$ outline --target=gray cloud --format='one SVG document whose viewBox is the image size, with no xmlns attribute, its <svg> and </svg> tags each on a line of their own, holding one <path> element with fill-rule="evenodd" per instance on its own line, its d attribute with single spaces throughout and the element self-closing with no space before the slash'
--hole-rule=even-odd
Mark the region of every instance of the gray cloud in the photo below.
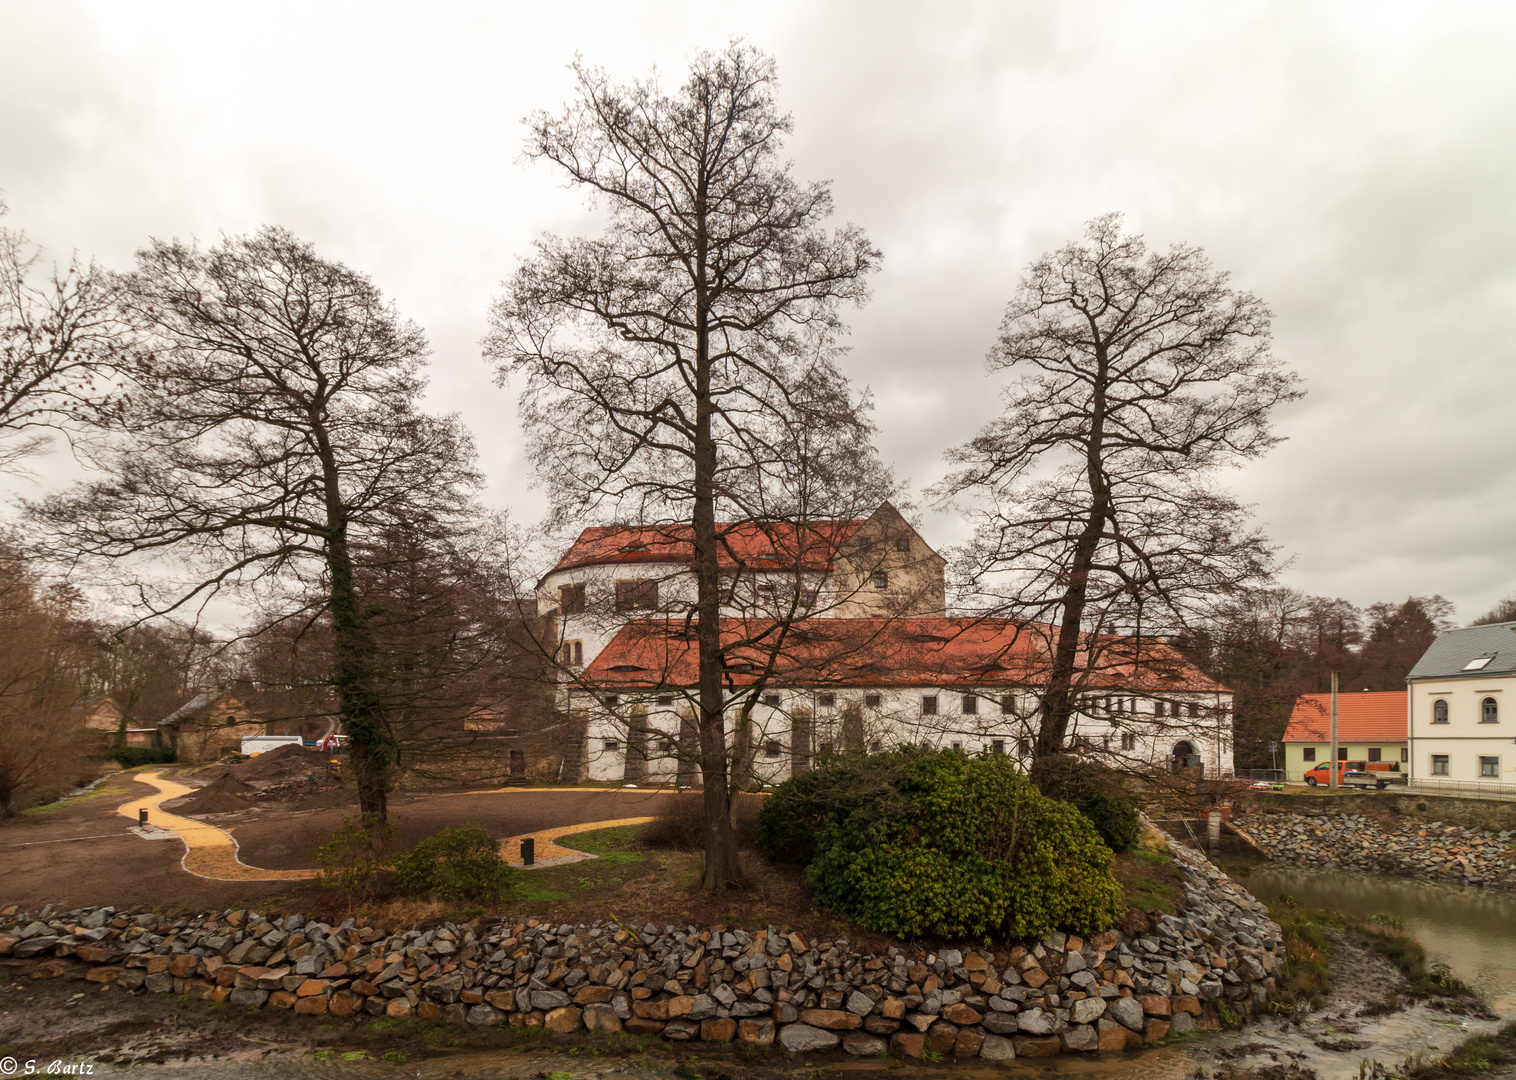
<svg viewBox="0 0 1516 1080">
<path fill-rule="evenodd" d="M 657 66 L 674 80 L 690 52 L 740 34 L 775 53 L 798 131 L 790 149 L 802 176 L 832 178 L 840 215 L 863 224 L 887 254 L 870 306 L 854 314 L 849 372 L 874 390 L 883 453 L 920 486 L 941 475 L 941 453 L 992 416 L 997 400 L 981 364 L 1022 265 L 1077 234 L 1084 219 L 1117 208 L 1155 244 L 1194 242 L 1274 307 L 1277 351 L 1306 377 L 1311 396 L 1279 417 L 1289 442 L 1233 480 L 1293 562 L 1291 584 L 1361 602 L 1442 591 L 1470 618 L 1516 587 L 1513 535 L 1516 367 L 1503 319 L 1516 297 L 1516 210 L 1509 192 L 1516 150 L 1516 88 L 1506 74 L 1516 19 L 1506 8 L 1325 5 L 759 4 L 719 11 L 698 3 L 577 6 L 287 4 L 223 10 L 199 5 L 32 4 L 0 0 L 0 34 L 11 43 L 0 76 L 0 181 L 18 223 L 58 252 L 76 248 L 122 266 L 146 236 L 233 233 L 278 220 L 372 275 L 433 337 L 435 407 L 460 411 L 480 438 L 494 499 L 530 519 L 541 506 L 520 456 L 511 393 L 494 388 L 476 350 L 489 298 L 537 233 L 592 228 L 591 214 L 544 168 L 518 166 L 522 114 L 562 103 L 575 50 L 626 78 Z M 960 535 L 952 516 L 931 515 L 928 532 L 940 544 Z"/>
</svg>

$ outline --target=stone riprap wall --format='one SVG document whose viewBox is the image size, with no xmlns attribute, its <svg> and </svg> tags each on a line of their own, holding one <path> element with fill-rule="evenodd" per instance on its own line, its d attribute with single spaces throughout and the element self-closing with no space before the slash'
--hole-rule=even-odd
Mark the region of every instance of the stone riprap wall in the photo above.
<svg viewBox="0 0 1516 1080">
<path fill-rule="evenodd" d="M 1187 914 L 1160 917 L 1150 933 L 1130 936 L 1111 931 L 1086 940 L 1062 933 L 999 953 L 947 949 L 913 958 L 893 946 L 885 954 L 860 954 L 845 940 L 817 943 L 797 933 L 620 925 L 554 926 L 535 921 L 477 929 L 449 924 L 422 932 L 265 917 L 242 910 L 182 919 L 107 909 L 0 913 L 0 955 L 38 959 L 70 956 L 89 965 L 83 978 L 123 989 L 176 993 L 310 1014 L 411 1016 L 478 1026 L 538 1026 L 565 1035 L 580 1031 L 656 1034 L 668 1039 L 775 1044 L 795 1052 L 843 1049 L 854 1054 L 952 1055 L 996 1060 L 1128 1047 L 1199 1027 L 1217 1028 L 1223 1009 L 1242 1017 L 1265 1004 L 1284 954 L 1278 931 L 1263 906 L 1198 854 L 1173 846 L 1186 875 Z"/>
<path fill-rule="evenodd" d="M 1264 848 L 1274 860 L 1306 866 L 1329 866 L 1483 887 L 1516 888 L 1516 831 L 1496 831 L 1435 822 L 1387 821 L 1360 814 L 1312 815 L 1281 813 L 1254 813 L 1235 817 L 1235 823 Z"/>
</svg>

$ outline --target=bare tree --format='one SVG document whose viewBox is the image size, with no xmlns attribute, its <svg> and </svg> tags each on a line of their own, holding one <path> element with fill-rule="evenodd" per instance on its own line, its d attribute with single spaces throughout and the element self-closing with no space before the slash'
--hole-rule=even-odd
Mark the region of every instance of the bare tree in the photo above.
<svg viewBox="0 0 1516 1080">
<path fill-rule="evenodd" d="M 1487 625 L 1505 622 L 1516 622 L 1516 594 L 1502 600 L 1491 609 L 1473 621 L 1472 625 Z"/>
<path fill-rule="evenodd" d="M 485 349 L 502 377 L 523 377 L 522 411 L 535 463 L 561 518 L 588 512 L 690 530 L 697 593 L 690 617 L 699 646 L 697 725 L 706 814 L 704 887 L 722 889 L 740 877 L 731 829 L 724 710 L 719 519 L 730 526 L 782 516 L 801 521 L 830 514 L 808 501 L 792 467 L 802 436 L 867 446 L 863 409 L 832 361 L 840 305 L 865 299 L 863 279 L 881 257 L 858 228 L 823 229 L 833 205 L 826 183 L 798 184 L 780 153 L 792 122 L 774 106 L 774 63 L 756 50 L 735 43 L 720 53 L 697 55 L 685 84 L 670 95 L 654 79 L 619 88 L 601 71 L 576 62 L 577 98 L 560 116 L 532 115 L 526 156 L 555 164 L 603 205 L 608 227 L 600 239 L 544 239 L 495 305 Z"/>
<path fill-rule="evenodd" d="M 1297 381 L 1269 352 L 1269 311 L 1257 297 L 1233 291 L 1198 249 L 1182 245 L 1149 254 L 1141 238 L 1123 234 L 1119 214 L 1090 221 L 1084 243 L 1073 243 L 1032 263 L 1005 315 L 987 367 L 1013 376 L 1004 391 L 1006 413 L 949 456 L 958 468 L 939 488 L 941 498 L 975 497 L 976 535 L 957 561 L 966 590 L 985 610 L 1025 620 L 1030 632 L 1044 634 L 1048 659 L 1037 747 L 1039 757 L 1063 753 L 1080 686 L 1102 672 L 1104 641 L 1121 642 L 1114 664 L 1145 663 L 1142 640 L 1175 633 L 1216 598 L 1269 577 L 1272 553 L 1263 537 L 1248 526 L 1245 509 L 1213 483 L 1218 470 L 1261 455 L 1278 440 L 1270 431 L 1270 410 L 1299 396 Z"/>
<path fill-rule="evenodd" d="M 244 590 L 263 598 L 304 597 L 317 582 L 332 622 L 331 681 L 352 749 L 362 812 L 384 816 L 394 754 L 375 677 L 375 643 L 357 583 L 356 546 L 386 529 L 462 515 L 477 481 L 471 442 L 453 417 L 432 417 L 418 411 L 427 347 L 421 330 L 400 317 L 366 277 L 326 259 L 283 229 L 267 228 L 252 236 L 229 238 L 208 251 L 182 242 L 155 242 L 138 256 L 137 269 L 119 281 L 124 309 L 141 342 L 120 424 L 96 431 L 86 453 L 105 476 L 31 508 L 53 549 L 92 564 L 112 564 L 148 615 L 195 609 L 227 590 Z"/>
<path fill-rule="evenodd" d="M 79 635 L 70 596 L 50 593 L 9 538 L 0 541 L 0 816 L 10 816 L 21 800 L 48 794 L 76 779 L 83 757 L 82 723 L 78 711 L 85 695 L 81 676 L 88 658 Z"/>
<path fill-rule="evenodd" d="M 66 267 L 43 273 L 41 252 L 30 244 L 23 233 L 0 227 L 0 437 L 0 470 L 15 470 L 22 460 L 41 451 L 48 441 L 45 429 L 65 429 L 85 420 L 96 420 L 117 403 L 110 375 L 120 339 L 108 274 L 75 258 Z M 5 215 L 6 205 L 0 200 L 0 218 Z"/>
</svg>

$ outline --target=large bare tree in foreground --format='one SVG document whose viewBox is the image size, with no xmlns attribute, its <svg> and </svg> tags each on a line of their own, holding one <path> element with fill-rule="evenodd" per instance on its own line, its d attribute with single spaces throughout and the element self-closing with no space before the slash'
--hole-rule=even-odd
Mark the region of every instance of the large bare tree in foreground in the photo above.
<svg viewBox="0 0 1516 1080">
<path fill-rule="evenodd" d="M 602 206 L 608 226 L 599 239 L 544 239 L 493 308 L 486 351 L 501 375 L 523 379 L 522 407 L 536 465 L 562 517 L 588 512 L 689 531 L 697 596 L 690 617 L 698 644 L 698 738 L 705 797 L 705 888 L 722 889 L 740 877 L 731 827 L 723 679 L 719 519 L 730 525 L 767 520 L 800 523 L 836 512 L 814 500 L 815 465 L 827 460 L 833 482 L 848 478 L 839 468 L 853 452 L 858 480 L 869 481 L 868 428 L 860 405 L 831 359 L 840 305 L 865 299 L 864 278 L 880 257 L 858 228 L 824 229 L 833 207 L 827 184 L 796 182 L 780 153 L 792 123 L 774 104 L 774 63 L 756 50 L 734 44 L 719 54 L 698 55 L 684 84 L 669 94 L 654 80 L 616 87 L 602 71 L 576 63 L 577 97 L 559 116 L 531 116 L 527 156 L 555 164 Z"/>
<path fill-rule="evenodd" d="M 362 812 L 383 817 L 395 754 L 375 676 L 375 642 L 357 580 L 356 549 L 386 529 L 439 530 L 465 509 L 475 483 L 471 442 L 452 417 L 434 418 L 418 411 L 427 346 L 420 329 L 399 316 L 366 277 L 326 259 L 284 230 L 269 227 L 252 236 L 230 238 L 208 250 L 178 242 L 156 242 L 138 255 L 137 270 L 118 281 L 124 313 L 139 337 L 120 422 L 95 432 L 85 450 L 105 476 L 31 508 L 53 549 L 98 566 L 113 565 L 148 615 L 195 609 L 227 590 L 249 590 L 266 603 L 288 597 L 299 607 L 315 582 L 330 614 L 333 648 L 329 675 L 351 743 Z"/>
<path fill-rule="evenodd" d="M 1258 297 L 1232 290 L 1199 249 L 1183 245 L 1150 253 L 1139 236 L 1124 234 L 1119 214 L 1090 221 L 1085 237 L 1031 264 L 1007 310 L 987 367 L 1008 374 L 1005 413 L 949 457 L 957 467 L 938 493 L 972 498 L 978 526 L 958 565 L 968 593 L 991 613 L 1016 617 L 1046 635 L 1047 670 L 1036 751 L 1039 758 L 1062 754 L 1082 684 L 1100 685 L 1103 666 L 1122 667 L 1143 657 L 1143 640 L 1180 631 L 1199 610 L 1241 587 L 1264 582 L 1272 571 L 1271 550 L 1239 504 L 1215 483 L 1219 471 L 1259 456 L 1278 441 L 1269 428 L 1273 406 L 1300 397 L 1296 379 L 1270 353 L 1270 313 Z M 1112 656 L 1103 656 L 1098 634 L 1114 644 Z"/>
</svg>

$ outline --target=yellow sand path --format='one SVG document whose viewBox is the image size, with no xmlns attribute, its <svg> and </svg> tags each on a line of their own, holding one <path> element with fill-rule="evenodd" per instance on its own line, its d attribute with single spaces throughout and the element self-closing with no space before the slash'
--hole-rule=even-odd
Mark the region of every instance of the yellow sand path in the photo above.
<svg viewBox="0 0 1516 1080">
<path fill-rule="evenodd" d="M 240 861 L 238 844 L 229 832 L 206 823 L 160 810 L 160 804 L 196 792 L 198 788 L 165 779 L 157 772 L 136 773 L 135 778 L 158 789 L 158 794 L 132 800 L 117 807 L 120 814 L 136 822 L 140 809 L 147 808 L 149 824 L 174 833 L 187 847 L 180 865 L 189 873 L 212 880 L 248 881 L 308 880 L 317 876 L 318 870 L 273 870 L 254 867 Z M 500 843 L 501 856 L 512 865 L 521 867 L 520 842 L 528 837 L 535 839 L 534 869 L 595 858 L 592 854 L 558 845 L 555 841 L 565 836 L 624 826 L 644 824 L 656 820 L 650 815 L 560 826 L 503 839 Z M 503 789 L 505 793 L 522 789 Z"/>
<path fill-rule="evenodd" d="M 198 788 L 163 779 L 158 772 L 137 773 L 135 778 L 158 789 L 159 794 L 133 800 L 119 807 L 117 812 L 135 821 L 141 809 L 146 807 L 150 824 L 175 833 L 187 847 L 180 864 L 187 872 L 210 880 L 241 881 L 307 880 L 316 877 L 317 870 L 272 870 L 253 867 L 241 862 L 237 842 L 228 832 L 208 824 L 160 810 L 158 804 L 195 792 Z"/>
<path fill-rule="evenodd" d="M 500 844 L 502 858 L 515 867 L 523 867 L 520 850 L 521 842 L 529 837 L 535 840 L 534 869 L 595 858 L 592 854 L 558 845 L 555 841 L 566 836 L 624 826 L 644 824 L 654 821 L 655 817 L 643 816 L 584 823 L 557 827 L 503 839 Z"/>
</svg>

